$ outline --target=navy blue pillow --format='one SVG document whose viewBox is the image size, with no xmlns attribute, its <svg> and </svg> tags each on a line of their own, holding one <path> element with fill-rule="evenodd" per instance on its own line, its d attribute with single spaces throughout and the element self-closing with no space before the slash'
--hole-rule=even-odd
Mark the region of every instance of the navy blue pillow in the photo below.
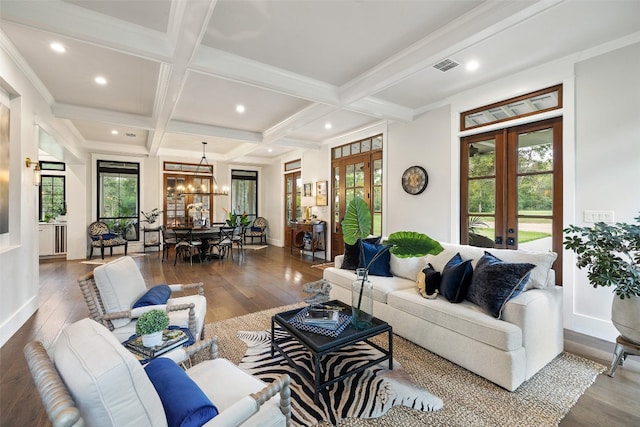
<svg viewBox="0 0 640 427">
<path fill-rule="evenodd" d="M 118 235 L 113 233 L 106 233 L 108 234 L 103 234 L 102 237 L 103 240 L 109 240 L 114 239 L 118 237 Z"/>
<path fill-rule="evenodd" d="M 344 252 L 343 261 L 340 268 L 343 269 L 354 270 L 362 266 L 360 255 L 360 241 L 358 240 L 354 245 L 350 245 L 344 242 Z M 382 237 L 372 237 L 364 239 L 364 243 L 365 242 L 373 244 L 379 244 Z"/>
<path fill-rule="evenodd" d="M 135 302 L 132 308 L 136 308 L 145 306 L 166 304 L 166 303 L 170 296 L 171 290 L 169 286 L 165 284 L 161 284 L 155 286 L 151 288 L 141 297 Z"/>
<path fill-rule="evenodd" d="M 169 427 L 178 426 L 182 427 L 201 426 L 216 416 L 218 412 L 216 407 L 192 379 L 173 361 L 167 358 L 159 357 L 147 364 L 144 368 L 159 396 L 165 411 Z"/>
<path fill-rule="evenodd" d="M 521 293 L 529 279 L 530 271 L 536 266 L 529 263 L 508 263 L 501 260 L 488 252 L 485 252 L 476 265 L 472 280 L 466 298 L 470 301 L 490 312 L 494 317 L 500 319 L 505 304 L 512 298 Z"/>
<path fill-rule="evenodd" d="M 443 269 L 440 287 L 440 292 L 449 302 L 456 303 L 462 302 L 465 298 L 472 279 L 473 271 L 471 264 L 471 260 L 463 261 L 459 253 L 449 260 Z"/>
<path fill-rule="evenodd" d="M 368 275 L 390 277 L 394 276 L 390 273 L 390 253 L 386 246 L 368 243 L 364 240 L 363 244 L 363 248 L 365 261 L 365 265 L 361 267 L 368 267 Z M 371 261 L 378 253 L 382 253 L 374 262 L 369 265 Z"/>
</svg>

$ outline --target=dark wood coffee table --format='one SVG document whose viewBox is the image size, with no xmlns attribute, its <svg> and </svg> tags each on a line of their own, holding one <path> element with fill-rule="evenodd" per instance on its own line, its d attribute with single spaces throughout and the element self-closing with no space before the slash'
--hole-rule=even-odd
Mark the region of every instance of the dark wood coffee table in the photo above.
<svg viewBox="0 0 640 427">
<path fill-rule="evenodd" d="M 296 309 L 274 315 L 271 321 L 271 356 L 277 350 L 293 368 L 297 370 L 314 388 L 314 403 L 318 403 L 319 393 L 332 384 L 384 361 L 388 359 L 389 369 L 393 369 L 393 338 L 392 327 L 382 320 L 375 318 L 371 327 L 363 330 L 358 330 L 350 324 L 338 337 L 330 337 L 300 330 L 289 323 L 290 319 L 300 312 L 301 308 Z M 321 373 L 321 359 L 328 354 L 362 341 L 381 352 L 382 356 L 337 377 L 331 377 L 326 373 Z M 289 337 L 275 338 L 275 329 L 276 325 L 285 330 L 292 337 L 305 347 L 311 354 L 314 365 L 314 371 L 311 375 L 290 357 L 280 344 L 289 341 Z M 370 338 L 384 333 L 388 333 L 388 350 L 372 342 Z M 338 305 L 343 307 L 346 313 L 350 313 L 351 307 L 338 301 L 330 301 L 326 305 Z"/>
</svg>

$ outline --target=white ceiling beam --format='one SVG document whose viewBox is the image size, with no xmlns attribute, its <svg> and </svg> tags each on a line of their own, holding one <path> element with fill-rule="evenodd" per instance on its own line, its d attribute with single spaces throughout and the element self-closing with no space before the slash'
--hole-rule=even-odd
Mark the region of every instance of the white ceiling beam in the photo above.
<svg viewBox="0 0 640 427">
<path fill-rule="evenodd" d="M 305 125 L 329 114 L 338 109 L 338 107 L 336 106 L 321 104 L 313 104 L 305 108 L 290 116 L 281 122 L 273 126 L 264 132 L 263 133 L 263 140 L 267 143 L 273 142 L 281 138 L 285 137 L 290 133 Z"/>
<path fill-rule="evenodd" d="M 162 76 L 163 80 L 156 95 L 163 98 L 164 102 L 155 104 L 161 106 L 155 115 L 156 123 L 153 136 L 148 145 L 149 151 L 154 157 L 157 153 L 164 133 L 173 113 L 185 83 L 188 66 L 194 54 L 204 35 L 216 4 L 216 0 L 196 2 L 184 2 L 184 8 L 172 9 L 172 13 L 181 15 L 180 17 L 172 16 L 171 21 L 177 36 L 175 43 L 176 48 L 173 54 L 171 70 Z"/>
<path fill-rule="evenodd" d="M 172 55 L 173 49 L 166 35 L 160 32 L 139 26 L 80 7 L 73 4 L 57 0 L 46 1 L 10 1 L 2 3 L 2 19 L 82 41 L 146 58 L 161 61 L 169 61 Z"/>
<path fill-rule="evenodd" d="M 57 103 L 52 106 L 52 113 L 59 118 L 73 120 L 82 120 L 119 125 L 149 130 L 154 128 L 154 122 L 151 117 L 128 113 L 114 111 L 74 105 Z"/>
<path fill-rule="evenodd" d="M 415 116 L 414 110 L 410 108 L 405 107 L 370 96 L 357 100 L 344 107 L 352 111 L 364 114 L 383 119 L 397 120 L 407 122 L 412 121 Z"/>
<path fill-rule="evenodd" d="M 170 133 L 185 134 L 192 134 L 226 139 L 249 143 L 255 144 L 263 142 L 261 133 L 247 131 L 204 124 L 187 122 L 176 120 L 171 120 L 166 126 L 165 131 Z"/>
</svg>

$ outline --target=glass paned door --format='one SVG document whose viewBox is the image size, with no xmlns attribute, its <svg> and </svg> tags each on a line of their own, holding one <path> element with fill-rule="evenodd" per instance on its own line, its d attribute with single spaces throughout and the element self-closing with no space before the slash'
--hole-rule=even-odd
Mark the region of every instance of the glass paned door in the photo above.
<svg viewBox="0 0 640 427">
<path fill-rule="evenodd" d="M 285 221 L 284 225 L 285 235 L 285 247 L 289 247 L 291 240 L 291 231 L 289 224 L 302 217 L 301 196 L 302 198 L 302 188 L 301 171 L 285 174 Z"/>
<path fill-rule="evenodd" d="M 558 282 L 561 278 L 562 230 L 562 118 L 557 118 L 544 121 L 463 138 L 461 142 L 461 242 L 475 246 L 542 251 L 555 251 L 559 256 L 554 267 Z"/>
</svg>

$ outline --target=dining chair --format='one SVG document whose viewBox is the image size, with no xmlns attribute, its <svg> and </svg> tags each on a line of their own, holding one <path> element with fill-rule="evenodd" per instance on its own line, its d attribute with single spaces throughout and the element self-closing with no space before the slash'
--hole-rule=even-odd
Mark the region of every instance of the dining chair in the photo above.
<svg viewBox="0 0 640 427">
<path fill-rule="evenodd" d="M 219 245 L 221 248 L 224 255 L 226 255 L 228 249 L 231 253 L 232 258 L 233 256 L 232 248 L 233 246 L 233 239 L 235 227 L 229 226 L 221 226 L 220 229 L 220 241 Z"/>
<path fill-rule="evenodd" d="M 179 257 L 181 257 L 185 261 L 188 256 L 191 266 L 193 263 L 193 257 L 196 251 L 201 256 L 200 249 L 202 242 L 193 238 L 193 228 L 173 228 L 176 240 L 175 251 L 176 249 L 176 255 L 174 261 L 174 266 L 176 265 Z"/>
<path fill-rule="evenodd" d="M 177 242 L 177 238 L 174 232 L 165 226 L 161 226 L 162 234 L 162 252 L 163 250 L 162 259 L 163 263 L 166 255 L 167 260 L 169 257 L 169 252 L 172 247 L 175 248 Z"/>
</svg>

